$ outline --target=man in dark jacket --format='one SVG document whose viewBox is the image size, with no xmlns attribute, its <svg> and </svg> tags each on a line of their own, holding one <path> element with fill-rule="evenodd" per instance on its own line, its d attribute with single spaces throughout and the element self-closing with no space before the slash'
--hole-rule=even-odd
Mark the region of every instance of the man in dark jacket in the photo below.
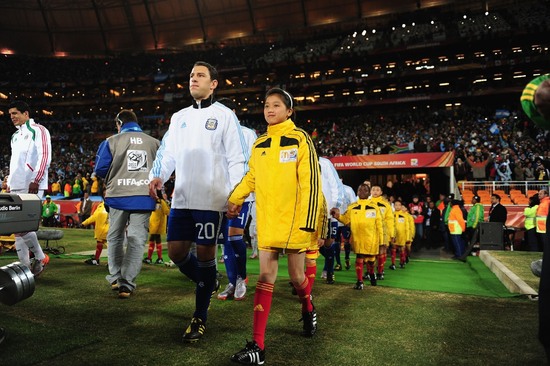
<svg viewBox="0 0 550 366">
<path fill-rule="evenodd" d="M 442 236 L 440 229 L 441 214 L 439 209 L 435 205 L 434 201 L 430 201 L 424 215 L 424 234 L 426 241 L 426 247 L 429 249 L 433 248 L 437 248 L 441 246 Z"/>
<path fill-rule="evenodd" d="M 493 194 L 491 197 L 491 202 L 492 204 L 489 213 L 489 222 L 499 222 L 505 225 L 507 218 L 507 209 L 500 203 L 501 197 L 497 194 Z"/>
</svg>

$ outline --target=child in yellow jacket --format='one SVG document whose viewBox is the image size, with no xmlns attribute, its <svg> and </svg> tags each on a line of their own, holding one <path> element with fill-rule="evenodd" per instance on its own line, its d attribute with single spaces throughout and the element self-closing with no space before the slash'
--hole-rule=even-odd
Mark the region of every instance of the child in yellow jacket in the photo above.
<svg viewBox="0 0 550 366">
<path fill-rule="evenodd" d="M 166 234 L 167 226 L 167 218 L 170 212 L 170 208 L 168 203 L 166 194 L 159 192 L 156 204 L 155 209 L 151 214 L 149 224 L 149 245 L 147 257 L 142 261 L 147 264 L 152 264 L 152 255 L 156 246 L 157 258 L 155 264 L 164 264 L 162 253 L 162 240 L 161 235 Z"/>
<path fill-rule="evenodd" d="M 406 205 L 402 205 L 402 210 L 405 214 L 409 223 L 408 229 L 409 228 L 408 234 L 409 236 L 405 244 L 405 248 L 406 258 L 405 262 L 409 264 L 409 258 L 411 254 L 412 250 L 412 242 L 414 238 L 416 233 L 416 229 L 413 216 L 410 212 Z"/>
<path fill-rule="evenodd" d="M 96 250 L 95 255 L 91 258 L 85 261 L 86 264 L 93 265 L 100 265 L 100 257 L 103 249 L 107 242 L 107 235 L 109 228 L 109 224 L 108 213 L 106 210 L 103 202 L 101 202 L 96 208 L 92 215 L 89 218 L 82 222 L 81 226 L 87 226 L 91 224 L 95 224 L 94 231 L 94 236 L 96 240 Z"/>
<path fill-rule="evenodd" d="M 383 229 L 382 215 L 378 206 L 375 202 L 368 198 L 370 194 L 370 186 L 363 183 L 358 187 L 358 201 L 349 205 L 345 213 L 341 215 L 337 208 L 332 208 L 331 213 L 337 220 L 350 227 L 352 238 L 351 242 L 352 248 L 356 255 L 356 266 L 357 282 L 354 288 L 358 290 L 362 290 L 364 285 L 362 280 L 364 263 L 366 263 L 371 285 L 376 287 L 377 281 L 374 272 L 374 266 L 376 258 L 379 253 L 379 246 L 383 241 L 384 234 Z"/>
<path fill-rule="evenodd" d="M 395 264 L 396 260 L 397 251 L 399 251 L 400 257 L 400 268 L 404 269 L 406 260 L 406 251 L 405 247 L 407 243 L 411 241 L 411 222 L 407 216 L 407 212 L 402 209 L 405 207 L 399 199 L 394 202 L 395 214 L 394 212 L 395 220 L 395 227 L 396 233 L 394 242 L 391 249 L 391 263 L 390 269 L 395 270 L 396 268 Z"/>
</svg>

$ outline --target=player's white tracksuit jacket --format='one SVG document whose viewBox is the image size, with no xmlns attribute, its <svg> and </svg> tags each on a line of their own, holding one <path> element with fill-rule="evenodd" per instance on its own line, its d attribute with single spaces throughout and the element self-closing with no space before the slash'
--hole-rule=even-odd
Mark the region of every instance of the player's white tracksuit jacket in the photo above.
<svg viewBox="0 0 550 366">
<path fill-rule="evenodd" d="M 39 190 L 46 190 L 48 187 L 48 171 L 51 161 L 51 141 L 49 131 L 43 126 L 34 122 L 32 118 L 24 124 L 17 127 L 17 131 L 12 135 L 11 142 L 11 146 L 12 154 L 10 162 L 10 171 L 7 183 L 12 191 L 27 191 L 30 183 L 35 182 L 39 184 Z"/>
<path fill-rule="evenodd" d="M 329 211 L 333 208 L 338 208 L 342 213 L 347 206 L 345 206 L 344 188 L 336 170 L 331 161 L 323 157 L 319 157 L 319 162 L 321 169 L 322 191 L 327 203 L 327 210 Z"/>
<path fill-rule="evenodd" d="M 172 116 L 169 128 L 163 138 L 151 171 L 149 176 L 150 180 L 158 176 L 164 183 L 175 170 L 176 177 L 171 208 L 176 209 L 188 209 L 218 211 L 225 211 L 227 207 L 227 197 L 234 186 L 242 179 L 247 169 L 246 163 L 249 158 L 249 147 L 246 142 L 236 115 L 228 108 L 217 102 L 212 103 L 208 100 L 203 100 L 199 105 L 193 100 L 193 105 L 177 112 Z"/>
</svg>

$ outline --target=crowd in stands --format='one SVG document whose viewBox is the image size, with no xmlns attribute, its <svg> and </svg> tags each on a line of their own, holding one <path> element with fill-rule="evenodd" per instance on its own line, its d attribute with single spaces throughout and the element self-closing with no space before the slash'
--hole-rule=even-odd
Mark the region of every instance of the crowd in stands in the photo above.
<svg viewBox="0 0 550 366">
<path fill-rule="evenodd" d="M 455 151 L 455 174 L 458 180 L 548 180 L 548 163 L 550 163 L 550 134 L 537 128 L 516 110 L 497 110 L 486 107 L 462 107 L 449 110 L 384 110 L 370 113 L 318 118 L 304 118 L 298 114 L 297 125 L 312 134 L 320 155 L 329 157 L 347 155 L 436 152 Z M 62 188 L 67 180 L 72 186 L 77 174 L 90 179 L 98 145 L 107 136 L 112 133 L 112 123 L 106 123 L 105 129 L 91 133 L 83 129 L 61 132 L 53 128 L 52 139 L 53 150 L 50 181 L 62 181 Z M 3 145 L 0 158 L 3 174 L 7 173 L 9 157 L 9 145 Z M 260 134 L 266 131 L 266 123 L 248 120 L 243 123 L 254 129 Z"/>
</svg>

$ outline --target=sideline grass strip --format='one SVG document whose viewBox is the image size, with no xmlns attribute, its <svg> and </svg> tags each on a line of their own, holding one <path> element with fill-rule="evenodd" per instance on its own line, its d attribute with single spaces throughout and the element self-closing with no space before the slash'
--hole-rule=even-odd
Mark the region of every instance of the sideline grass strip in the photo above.
<svg viewBox="0 0 550 366">
<path fill-rule="evenodd" d="M 510 293 L 498 279 L 483 263 L 478 257 L 469 257 L 467 263 L 448 260 L 433 260 L 413 259 L 407 264 L 405 269 L 397 269 L 392 272 L 386 264 L 385 277 L 384 281 L 378 281 L 379 286 L 415 290 L 430 291 L 492 297 L 513 297 L 518 295 Z M 354 266 L 349 270 L 335 271 L 336 282 L 343 283 L 355 284 L 356 280 Z M 288 278 L 286 262 L 286 258 L 281 258 L 279 266 L 279 277 Z M 255 274 L 259 273 L 258 261 L 247 261 L 247 271 Z M 318 270 L 317 281 L 321 281 L 320 276 L 325 259 L 321 257 L 318 260 Z M 365 285 L 369 286 L 368 281 L 365 281 Z"/>
<path fill-rule="evenodd" d="M 509 292 L 493 273 L 488 269 L 478 257 L 469 257 L 467 263 L 449 260 L 412 259 L 405 269 L 398 268 L 394 271 L 389 269 L 389 263 L 387 263 L 385 273 L 385 280 L 378 282 L 378 286 L 415 290 L 493 297 L 513 297 L 518 295 Z M 352 269 L 335 272 L 335 278 L 338 283 L 355 284 L 356 278 L 353 264 L 355 259 L 352 254 Z M 281 281 L 288 281 L 287 257 L 281 256 L 279 260 L 279 270 L 278 275 Z M 250 275 L 259 275 L 259 260 L 247 260 L 247 270 Z M 62 259 L 86 259 L 90 256 L 74 254 L 51 256 Z M 321 275 L 324 258 L 320 256 L 317 262 L 318 266 L 317 281 L 321 281 Z M 225 275 L 225 268 L 223 263 L 218 263 L 218 270 Z M 222 279 L 222 288 L 227 284 L 227 279 Z M 163 254 L 166 261 L 168 257 L 166 249 Z M 105 257 L 101 264 L 107 264 Z M 155 252 L 153 259 L 157 258 Z M 368 281 L 364 282 L 368 286 Z"/>
</svg>

